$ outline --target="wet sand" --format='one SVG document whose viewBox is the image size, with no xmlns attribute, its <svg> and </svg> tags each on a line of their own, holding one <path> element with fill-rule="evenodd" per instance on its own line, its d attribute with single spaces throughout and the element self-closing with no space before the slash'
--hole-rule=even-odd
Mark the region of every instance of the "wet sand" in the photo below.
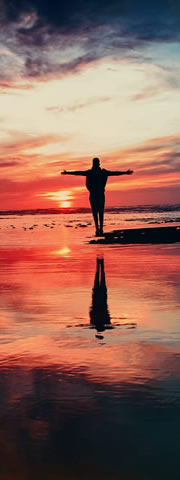
<svg viewBox="0 0 180 480">
<path fill-rule="evenodd" d="M 93 226 L 81 228 L 73 224 L 70 228 L 58 224 L 57 219 L 50 218 L 42 221 L 24 224 L 12 221 L 15 228 L 4 226 L 1 231 L 0 266 L 1 270 L 0 285 L 0 417 L 1 423 L 0 446 L 1 457 L 0 474 L 3 479 L 24 480 L 33 478 L 74 480 L 83 478 L 136 480 L 167 479 L 179 479 L 180 393 L 180 283 L 179 264 L 180 244 L 138 245 L 88 245 L 93 236 Z"/>
</svg>

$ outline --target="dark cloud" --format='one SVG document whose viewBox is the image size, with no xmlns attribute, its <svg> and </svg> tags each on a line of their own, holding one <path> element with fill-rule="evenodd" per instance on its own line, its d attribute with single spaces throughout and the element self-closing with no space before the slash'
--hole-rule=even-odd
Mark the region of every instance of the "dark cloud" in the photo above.
<svg viewBox="0 0 180 480">
<path fill-rule="evenodd" d="M 145 2 L 141 0 L 114 0 L 110 2 L 106 0 L 85 0 L 79 0 L 68 2 L 56 0 L 52 1 L 46 0 L 17 0 L 13 2 L 9 0 L 1 0 L 1 15 L 0 19 L 1 25 L 0 37 L 1 43 L 13 53 L 14 58 L 4 57 L 4 71 L 1 70 L 0 80 L 7 76 L 11 77 L 12 72 L 9 68 L 9 62 L 13 63 L 13 72 L 18 72 L 22 75 L 41 78 L 49 74 L 56 73 L 62 74 L 67 72 L 76 70 L 86 64 L 107 56 L 123 56 L 134 55 L 136 59 L 142 56 L 141 48 L 152 42 L 180 41 L 180 7 L 176 0 L 153 0 Z M 15 58 L 20 55 L 24 56 L 24 64 L 18 65 Z"/>
<path fill-rule="evenodd" d="M 9 0 L 2 1 L 4 17 L 5 22 L 16 22 L 26 15 L 26 25 L 18 29 L 19 34 L 35 34 L 40 46 L 46 40 L 47 30 L 44 28 L 48 26 L 48 32 L 50 36 L 54 30 L 64 34 L 86 32 L 98 25 L 122 25 L 124 29 L 124 33 L 128 32 L 133 34 L 140 38 L 147 40 L 154 38 L 171 38 L 178 34 L 179 36 L 179 19 L 177 14 L 180 12 L 180 7 L 176 0 L 153 0 L 145 2 L 142 0 L 112 0 L 110 3 L 109 0 L 86 0 L 86 3 L 82 0 L 73 0 L 68 2 L 56 0 L 51 1 L 47 0 L 16 0 L 16 3 Z M 32 25 L 32 14 L 36 16 L 36 20 Z"/>
</svg>

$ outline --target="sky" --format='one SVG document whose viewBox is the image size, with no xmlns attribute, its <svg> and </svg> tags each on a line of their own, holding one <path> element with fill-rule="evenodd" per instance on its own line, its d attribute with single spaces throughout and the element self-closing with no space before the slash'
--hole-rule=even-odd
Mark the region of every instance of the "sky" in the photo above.
<svg viewBox="0 0 180 480">
<path fill-rule="evenodd" d="M 80 170 L 90 168 L 93 156 L 99 157 L 103 168 L 119 170 L 134 169 L 134 174 L 130 176 L 112 177 L 108 180 L 106 200 L 107 206 L 179 203 L 180 161 L 180 110 L 179 105 L 180 83 L 180 3 L 176 0 L 135 0 L 85 0 L 64 2 L 59 0 L 0 0 L 0 177 L 0 210 L 36 208 L 73 207 L 87 207 L 89 203 L 83 177 L 63 176 L 59 173 L 63 170 Z"/>
</svg>

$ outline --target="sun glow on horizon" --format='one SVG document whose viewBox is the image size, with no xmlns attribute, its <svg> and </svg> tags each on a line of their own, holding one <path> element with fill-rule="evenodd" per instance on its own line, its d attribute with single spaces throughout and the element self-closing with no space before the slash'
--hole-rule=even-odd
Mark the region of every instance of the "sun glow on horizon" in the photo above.
<svg viewBox="0 0 180 480">
<path fill-rule="evenodd" d="M 74 198 L 71 191 L 69 190 L 61 190 L 63 191 L 53 192 L 49 192 L 45 194 L 42 195 L 56 201 L 57 203 L 58 201 L 58 206 L 61 208 L 68 208 L 72 207 L 72 201 Z"/>
</svg>

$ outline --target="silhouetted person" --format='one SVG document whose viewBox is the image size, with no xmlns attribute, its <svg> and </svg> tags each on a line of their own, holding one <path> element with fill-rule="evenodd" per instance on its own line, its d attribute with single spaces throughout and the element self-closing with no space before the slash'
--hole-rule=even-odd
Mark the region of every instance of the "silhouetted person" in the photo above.
<svg viewBox="0 0 180 480">
<path fill-rule="evenodd" d="M 90 193 L 90 202 L 92 210 L 94 220 L 96 228 L 96 236 L 103 235 L 103 222 L 104 216 L 105 194 L 105 187 L 107 182 L 108 176 L 117 176 L 127 174 L 132 174 L 133 172 L 132 170 L 122 171 L 110 171 L 105 169 L 101 169 L 100 162 L 99 158 L 94 158 L 92 168 L 88 170 L 80 171 L 65 171 L 61 172 L 64 176 L 65 174 L 72 175 L 86 176 L 86 186 Z"/>
<path fill-rule="evenodd" d="M 90 308 L 90 322 L 96 329 L 98 333 L 103 332 L 106 328 L 112 328 L 112 326 L 110 327 L 110 315 L 108 310 L 107 299 L 107 291 L 105 278 L 104 265 L 104 260 L 97 258 L 96 263 L 96 271 L 93 290 L 92 291 L 92 304 Z"/>
</svg>

